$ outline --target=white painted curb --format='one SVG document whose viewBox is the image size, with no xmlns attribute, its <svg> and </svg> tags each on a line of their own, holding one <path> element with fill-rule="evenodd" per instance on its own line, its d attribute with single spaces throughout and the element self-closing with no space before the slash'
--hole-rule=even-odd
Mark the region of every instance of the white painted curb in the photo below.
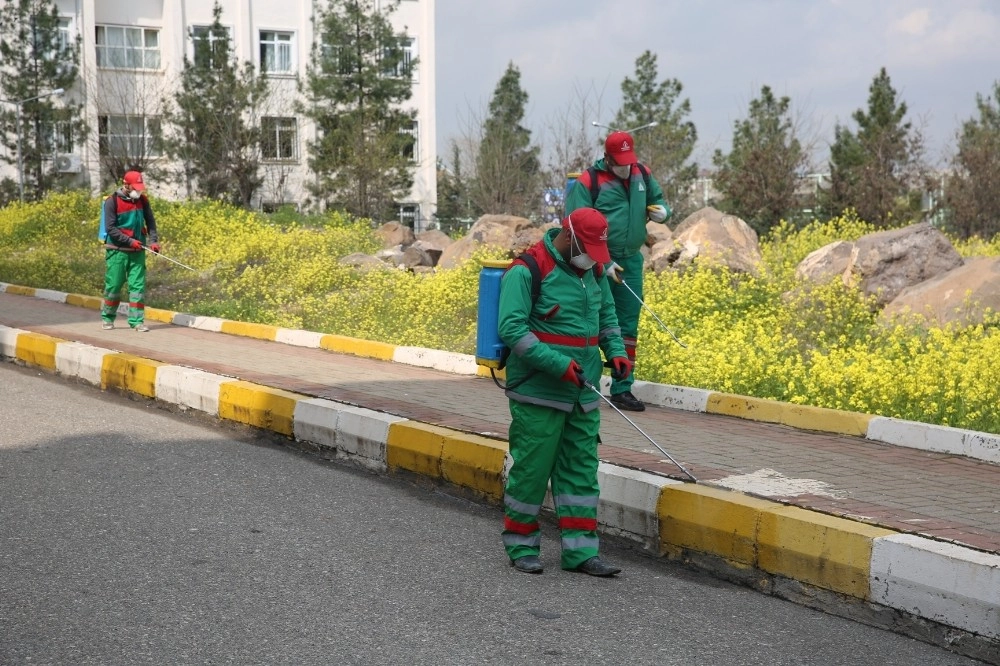
<svg viewBox="0 0 1000 666">
<path fill-rule="evenodd" d="M 0 356 L 11 358 L 16 358 L 16 346 L 18 335 L 25 332 L 23 330 L 0 325 Z"/>
<path fill-rule="evenodd" d="M 56 345 L 55 359 L 56 371 L 60 374 L 81 379 L 95 386 L 101 386 L 103 363 L 105 356 L 110 353 L 108 350 L 77 342 L 63 342 Z"/>
<path fill-rule="evenodd" d="M 195 409 L 215 416 L 219 415 L 219 403 L 220 385 L 233 379 L 195 369 L 181 366 L 167 366 L 157 367 L 155 386 L 156 399 L 186 408 Z"/>
<path fill-rule="evenodd" d="M 479 369 L 474 356 L 416 347 L 396 347 L 394 351 L 392 361 L 405 364 L 433 369 L 454 374 L 467 375 L 475 375 Z"/>
<path fill-rule="evenodd" d="M 221 332 L 224 320 L 216 317 L 207 317 L 178 313 L 172 319 L 172 324 L 213 332 Z"/>
<path fill-rule="evenodd" d="M 313 348 L 320 348 L 322 339 L 324 334 L 307 331 L 283 328 L 279 328 L 276 333 L 275 340 L 277 342 L 294 346 Z"/>
<path fill-rule="evenodd" d="M 874 539 L 870 575 L 872 601 L 928 619 L 992 638 L 1000 638 L 1000 557 L 951 544 L 934 541 L 913 535 L 902 534 Z"/>
<path fill-rule="evenodd" d="M 598 469 L 600 496 L 598 508 L 598 522 L 604 526 L 609 534 L 624 536 L 642 543 L 649 549 L 658 549 L 659 539 L 659 527 L 657 505 L 663 487 L 669 485 L 682 485 L 682 482 L 640 471 L 621 467 L 601 462 Z"/>
</svg>

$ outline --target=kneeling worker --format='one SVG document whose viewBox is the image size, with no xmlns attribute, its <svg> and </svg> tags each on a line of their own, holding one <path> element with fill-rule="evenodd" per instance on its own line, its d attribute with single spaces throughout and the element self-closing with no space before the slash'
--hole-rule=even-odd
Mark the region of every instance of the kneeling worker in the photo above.
<svg viewBox="0 0 1000 666">
<path fill-rule="evenodd" d="M 625 377 L 632 371 L 615 314 L 615 305 L 603 268 L 610 260 L 607 245 L 608 222 L 602 213 L 592 208 L 580 208 L 562 220 L 561 228 L 549 230 L 543 240 L 526 251 L 537 263 L 541 289 L 532 294 L 533 275 L 525 261 L 517 259 L 501 280 L 498 334 L 511 351 L 506 367 L 507 395 L 512 418 L 508 440 L 513 463 L 505 490 L 503 544 L 513 566 L 524 573 L 540 573 L 544 569 L 539 559 L 541 537 L 538 515 L 550 480 L 561 536 L 561 568 L 597 576 L 613 576 L 621 571 L 598 557 L 597 510 L 599 497 L 597 448 L 600 423 L 600 395 L 584 385 L 585 380 L 598 387 L 602 371 L 602 354 L 612 361 L 615 376 Z"/>
</svg>

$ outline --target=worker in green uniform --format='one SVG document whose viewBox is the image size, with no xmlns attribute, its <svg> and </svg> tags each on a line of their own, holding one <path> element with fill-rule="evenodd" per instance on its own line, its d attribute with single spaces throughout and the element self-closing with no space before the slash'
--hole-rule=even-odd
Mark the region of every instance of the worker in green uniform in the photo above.
<svg viewBox="0 0 1000 666">
<path fill-rule="evenodd" d="M 608 276 L 612 281 L 612 293 L 616 306 L 616 311 L 629 359 L 635 364 L 639 318 L 642 306 L 644 259 L 640 250 L 646 240 L 646 219 L 662 224 L 670 217 L 671 211 L 664 199 L 662 189 L 647 167 L 637 161 L 632 136 L 617 130 L 606 137 L 604 157 L 582 173 L 567 195 L 566 212 L 572 212 L 583 207 L 594 207 L 606 216 L 609 224 L 608 247 L 611 261 L 606 267 Z M 611 386 L 611 401 L 620 409 L 643 412 L 645 405 L 630 392 L 634 382 L 634 372 L 625 377 L 613 380 Z"/>
<path fill-rule="evenodd" d="M 543 240 L 526 251 L 537 268 L 537 278 L 523 258 L 515 261 L 501 279 L 498 334 L 511 351 L 506 367 L 507 392 L 512 420 L 508 439 L 513 463 L 505 489 L 503 544 L 513 567 L 525 573 L 540 573 L 544 568 L 539 558 L 541 538 L 538 517 L 550 480 L 561 536 L 561 568 L 598 576 L 613 576 L 621 571 L 598 557 L 597 511 L 599 498 L 597 449 L 600 423 L 600 395 L 585 384 L 598 385 L 603 368 L 601 353 L 610 360 L 616 376 L 627 376 L 633 365 L 626 355 L 604 266 L 610 261 L 607 247 L 608 227 L 605 217 L 594 208 L 582 208 L 562 219 L 561 228 L 548 230 Z M 533 293 L 532 284 L 538 278 L 540 287 Z"/>
</svg>

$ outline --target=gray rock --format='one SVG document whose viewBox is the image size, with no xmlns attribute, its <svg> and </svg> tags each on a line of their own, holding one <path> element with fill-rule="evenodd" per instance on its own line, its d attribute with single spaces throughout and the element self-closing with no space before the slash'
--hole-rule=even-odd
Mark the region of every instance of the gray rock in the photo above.
<svg viewBox="0 0 1000 666">
<path fill-rule="evenodd" d="M 1000 313 L 1000 257 L 979 257 L 967 260 L 963 265 L 912 286 L 907 287 L 883 309 L 882 316 L 886 318 L 907 311 L 925 316 L 929 324 L 940 325 L 955 322 L 965 325 L 982 323 L 986 308 Z"/>
<path fill-rule="evenodd" d="M 962 258 L 944 235 L 927 223 L 918 223 L 904 228 L 878 232 L 862 237 L 855 242 L 848 264 L 843 274 L 845 284 L 857 286 L 867 295 L 875 295 L 879 306 L 883 306 L 896 298 L 905 289 L 963 265 Z"/>
</svg>

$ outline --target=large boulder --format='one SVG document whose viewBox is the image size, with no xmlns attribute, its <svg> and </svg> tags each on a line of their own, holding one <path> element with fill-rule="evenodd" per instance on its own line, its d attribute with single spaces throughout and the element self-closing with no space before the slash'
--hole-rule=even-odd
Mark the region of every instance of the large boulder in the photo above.
<svg viewBox="0 0 1000 666">
<path fill-rule="evenodd" d="M 646 268 L 655 272 L 659 273 L 669 269 L 676 261 L 680 254 L 680 250 L 670 239 L 658 242 L 649 249 L 649 253 L 646 263 Z"/>
<path fill-rule="evenodd" d="M 645 245 L 652 248 L 658 243 L 671 240 L 672 233 L 669 227 L 665 224 L 648 221 L 646 225 L 646 229 L 647 235 Z"/>
<path fill-rule="evenodd" d="M 509 251 L 512 245 L 516 233 L 532 225 L 529 219 L 506 215 L 484 215 L 476 221 L 465 236 L 445 249 L 438 262 L 438 268 L 453 268 L 459 265 L 471 257 L 478 248 L 485 246 L 493 246 Z"/>
<path fill-rule="evenodd" d="M 925 316 L 930 324 L 943 325 L 953 321 L 964 325 L 981 323 L 986 309 L 1000 313 L 1000 257 L 978 257 L 966 261 L 963 265 L 912 286 L 907 287 L 882 310 L 884 318 L 908 311 Z"/>
<path fill-rule="evenodd" d="M 725 214 L 711 207 L 705 207 L 693 213 L 682 221 L 673 232 L 673 242 L 681 249 L 673 266 L 682 267 L 695 261 L 704 262 L 716 265 L 724 265 L 737 272 L 754 272 L 762 260 L 757 234 L 750 226 L 736 216 Z"/>
<path fill-rule="evenodd" d="M 925 222 L 898 229 L 877 232 L 863 237 L 855 242 L 849 262 L 843 273 L 844 284 L 857 286 L 867 295 L 875 295 L 878 305 L 883 306 L 895 299 L 904 289 L 963 265 L 962 258 L 944 235 Z"/>
<path fill-rule="evenodd" d="M 424 249 L 435 249 L 442 252 L 455 241 L 449 235 L 438 229 L 430 230 L 424 231 L 416 235 L 416 241 L 421 242 Z"/>
<path fill-rule="evenodd" d="M 836 278 L 841 279 L 848 265 L 854 248 L 854 243 L 846 241 L 837 241 L 820 248 L 807 255 L 798 265 L 796 269 L 796 276 L 801 279 L 819 283 L 826 283 Z"/>
<path fill-rule="evenodd" d="M 388 249 L 397 246 L 407 247 L 414 242 L 415 236 L 412 229 L 396 221 L 392 221 L 382 225 L 375 230 L 376 235 L 382 239 L 383 244 L 383 248 Z"/>
<path fill-rule="evenodd" d="M 338 259 L 339 264 L 352 267 L 362 271 L 379 270 L 391 270 L 392 266 L 376 257 L 362 253 L 354 253 Z"/>
</svg>

